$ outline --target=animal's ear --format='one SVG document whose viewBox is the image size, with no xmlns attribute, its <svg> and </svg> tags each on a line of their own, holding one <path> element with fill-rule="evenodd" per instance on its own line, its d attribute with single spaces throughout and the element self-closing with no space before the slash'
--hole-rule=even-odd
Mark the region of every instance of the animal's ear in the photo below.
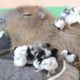
<svg viewBox="0 0 80 80">
<path fill-rule="evenodd" d="M 56 59 L 58 58 L 58 49 L 54 48 L 52 49 L 51 50 L 52 56 L 57 58 Z"/>
<path fill-rule="evenodd" d="M 42 11 L 39 11 L 37 15 L 38 15 L 39 19 L 44 20 L 46 18 L 46 14 Z"/>
<path fill-rule="evenodd" d="M 45 48 L 50 48 L 51 46 L 51 44 L 49 43 L 46 43 L 42 44 L 42 47 Z"/>
<path fill-rule="evenodd" d="M 17 48 L 17 47 L 18 46 L 14 47 L 13 51 Z"/>
<path fill-rule="evenodd" d="M 48 47 L 51 47 L 51 44 L 50 43 L 46 43 L 44 44 Z"/>
<path fill-rule="evenodd" d="M 50 50 L 52 51 L 50 52 L 54 53 L 58 53 L 58 49 L 54 48 Z"/>
<path fill-rule="evenodd" d="M 64 10 L 65 11 L 69 10 L 68 9 L 67 6 Z"/>
</svg>

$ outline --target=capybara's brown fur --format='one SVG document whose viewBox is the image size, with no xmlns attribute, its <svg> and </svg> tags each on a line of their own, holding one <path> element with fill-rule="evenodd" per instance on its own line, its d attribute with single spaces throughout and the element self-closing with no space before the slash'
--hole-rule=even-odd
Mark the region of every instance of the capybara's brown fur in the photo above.
<svg viewBox="0 0 80 80">
<path fill-rule="evenodd" d="M 9 17 L 7 17 L 5 30 L 9 32 L 12 39 L 12 46 L 27 44 L 31 44 L 41 42 L 46 42 L 48 41 L 49 42 L 53 40 L 49 39 L 49 35 L 51 38 L 52 34 L 49 32 L 52 32 L 54 36 L 55 33 L 56 35 L 56 32 L 53 28 L 53 26 L 50 26 L 53 24 L 54 20 L 52 16 L 51 16 L 47 13 L 41 8 L 36 6 L 37 7 L 33 7 L 27 6 L 29 7 L 23 7 L 17 8 L 7 13 L 7 16 Z M 41 16 L 37 14 L 41 13 L 40 12 L 45 15 L 44 19 L 39 18 L 43 15 L 41 15 Z M 28 15 L 31 14 L 31 16 Z"/>
<path fill-rule="evenodd" d="M 32 6 L 27 6 L 23 7 L 20 7 L 13 10 L 7 13 L 7 17 L 8 15 L 6 22 L 5 30 L 9 32 L 12 39 L 12 45 L 13 43 L 12 47 L 13 46 L 24 44 L 34 44 L 40 42 L 47 42 L 51 43 L 54 47 L 57 47 L 60 51 L 66 48 L 67 49 L 72 52 L 78 54 L 80 57 L 80 25 L 76 24 L 71 27 L 72 28 L 67 28 L 62 31 L 64 32 L 59 31 L 55 28 L 53 24 L 54 24 L 54 17 L 53 17 L 44 10 L 43 9 L 43 8 L 35 6 L 34 7 Z M 39 16 L 38 15 L 39 12 L 43 12 L 44 15 L 45 13 L 45 18 L 41 20 Z M 30 16 L 26 15 L 27 12 L 27 14 L 29 13 L 32 15 Z"/>
<path fill-rule="evenodd" d="M 54 22 L 55 18 L 47 12 L 47 11 L 40 7 L 36 6 L 32 7 L 34 6 L 23 6 L 25 7 L 20 7 L 13 10 L 9 12 L 8 12 L 6 16 L 7 16 L 5 29 L 10 35 L 12 42 L 12 47 L 19 46 L 17 45 L 29 44 L 33 44 L 47 42 L 51 43 L 53 47 L 55 47 L 59 49 L 59 54 L 62 50 L 67 49 L 71 52 L 78 55 L 80 58 L 80 25 L 78 24 L 71 25 L 73 26 L 70 28 L 66 26 L 66 27 L 62 32 L 56 29 L 54 25 Z"/>
</svg>

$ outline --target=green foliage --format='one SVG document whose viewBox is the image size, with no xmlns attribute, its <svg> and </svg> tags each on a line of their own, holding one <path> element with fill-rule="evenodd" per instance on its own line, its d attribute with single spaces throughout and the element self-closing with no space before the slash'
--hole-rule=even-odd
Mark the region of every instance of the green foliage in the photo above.
<svg viewBox="0 0 80 80">
<path fill-rule="evenodd" d="M 53 16 L 58 17 L 62 11 L 63 11 L 65 7 L 46 7 L 48 8 L 44 8 L 49 11 Z"/>
<path fill-rule="evenodd" d="M 58 17 L 62 11 L 65 7 L 45 7 L 45 10 L 47 10 L 54 16 Z M 2 8 L 4 9 L 0 9 L 0 12 L 4 12 L 12 10 L 13 9 L 8 9 L 4 8 L 6 9 Z"/>
</svg>

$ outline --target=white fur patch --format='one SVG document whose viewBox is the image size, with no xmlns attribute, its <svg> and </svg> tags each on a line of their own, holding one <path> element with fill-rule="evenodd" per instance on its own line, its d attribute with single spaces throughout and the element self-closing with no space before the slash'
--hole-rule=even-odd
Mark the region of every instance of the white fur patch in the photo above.
<svg viewBox="0 0 80 80">
<path fill-rule="evenodd" d="M 79 6 L 76 6 L 72 7 L 72 8 L 70 12 L 72 14 L 80 14 L 80 7 Z M 73 8 L 74 10 L 75 11 L 72 10 Z"/>
<path fill-rule="evenodd" d="M 66 66 L 66 61 L 64 59 L 63 63 L 63 67 L 61 71 L 59 73 L 52 77 L 47 80 L 55 80 L 61 76 L 65 71 L 67 67 Z"/>
<path fill-rule="evenodd" d="M 65 22 L 70 25 L 76 23 L 80 23 L 80 15 L 76 14 L 70 14 L 65 17 Z"/>
<path fill-rule="evenodd" d="M 60 19 L 59 19 L 55 21 L 54 24 L 56 27 L 57 28 L 61 29 L 62 30 L 63 29 L 65 25 L 65 21 Z"/>
<path fill-rule="evenodd" d="M 14 56 L 14 65 L 18 67 L 22 67 L 26 65 L 25 64 L 27 63 L 26 57 L 24 56 L 16 56 L 18 57 Z"/>
<path fill-rule="evenodd" d="M 74 54 L 68 54 L 68 50 L 63 50 L 61 53 L 61 55 L 63 55 L 65 59 L 68 63 L 73 63 L 75 60 L 76 55 Z"/>
<path fill-rule="evenodd" d="M 27 62 L 26 56 L 28 55 L 26 53 L 27 47 L 28 46 L 25 45 L 17 47 L 14 51 L 14 65 L 18 67 L 22 67 L 25 66 L 25 65 Z"/>
<path fill-rule="evenodd" d="M 2 38 L 4 33 L 5 33 L 2 29 L 0 32 L 0 38 Z"/>
<path fill-rule="evenodd" d="M 51 51 L 47 49 L 43 49 L 45 50 L 46 57 L 50 56 L 51 55 Z"/>
<path fill-rule="evenodd" d="M 33 65 L 36 69 L 40 70 L 40 65 L 38 60 L 36 60 L 38 59 L 34 60 Z"/>
<path fill-rule="evenodd" d="M 61 54 L 62 55 L 67 55 L 68 51 L 68 49 L 67 51 L 66 49 L 62 51 Z"/>
<path fill-rule="evenodd" d="M 75 61 L 75 57 L 77 57 L 73 54 L 69 55 L 66 55 L 65 58 L 67 62 L 72 63 Z"/>
<path fill-rule="evenodd" d="M 25 45 L 17 47 L 14 51 L 14 56 L 24 55 L 24 56 L 28 55 L 26 53 L 27 47 L 28 46 Z"/>
<path fill-rule="evenodd" d="M 55 71 L 55 70 L 58 66 L 58 65 L 57 61 L 55 57 L 49 57 L 51 58 L 44 59 L 41 63 L 40 68 L 43 69 L 53 72 Z"/>
</svg>

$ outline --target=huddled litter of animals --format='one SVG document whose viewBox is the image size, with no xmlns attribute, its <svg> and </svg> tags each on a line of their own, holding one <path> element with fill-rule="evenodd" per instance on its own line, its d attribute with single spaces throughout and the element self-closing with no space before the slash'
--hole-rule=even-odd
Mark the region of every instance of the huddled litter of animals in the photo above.
<svg viewBox="0 0 80 80">
<path fill-rule="evenodd" d="M 58 49 L 54 48 L 51 48 L 51 44 L 47 43 L 43 43 L 45 44 L 40 44 L 36 45 L 36 49 L 34 46 L 29 45 L 25 45 L 19 46 L 14 48 L 13 53 L 14 51 L 14 65 L 17 67 L 24 67 L 28 62 L 29 59 L 32 63 L 32 64 L 36 70 L 33 71 L 38 72 L 44 70 L 48 71 L 48 73 L 47 77 L 50 77 L 52 73 L 53 74 L 54 74 L 56 69 L 57 69 L 59 65 L 58 64 L 58 60 L 59 62 L 58 57 L 59 56 L 60 57 L 61 56 L 62 57 L 61 60 L 62 58 L 64 62 L 65 61 L 74 66 L 74 63 L 78 62 L 79 60 L 78 56 L 76 54 L 72 53 L 67 50 L 66 49 L 61 52 L 60 55 L 58 53 Z M 66 68 L 67 67 L 65 67 L 64 72 Z M 64 64 L 65 66 L 67 65 L 65 64 Z"/>
<path fill-rule="evenodd" d="M 30 61 L 33 66 L 36 70 L 33 71 L 38 72 L 44 70 L 48 71 L 48 75 L 46 76 L 50 77 L 52 73 L 53 74 L 54 74 L 56 69 L 57 69 L 59 65 L 58 63 L 59 59 L 58 59 L 60 56 L 63 61 L 64 64 L 66 62 L 74 66 L 75 63 L 79 61 L 79 57 L 76 54 L 72 53 L 66 49 L 62 50 L 62 52 L 60 53 L 58 53 L 58 49 L 54 47 L 52 47 L 50 43 L 40 43 L 35 46 L 31 45 L 26 45 L 16 46 L 13 50 L 13 62 L 16 67 L 25 67 L 26 64 L 29 64 L 28 60 L 29 61 Z M 63 9 L 65 10 L 61 13 L 60 17 L 55 20 L 54 24 L 56 28 L 62 31 L 63 31 L 64 28 L 66 24 L 67 24 L 70 28 L 72 24 L 79 23 L 80 25 L 80 8 L 78 7 L 73 7 L 70 9 Z M 7 44 L 11 42 L 8 41 L 10 40 L 8 36 L 7 38 L 5 34 L 6 32 L 3 30 L 1 30 L 0 33 L 0 43 L 2 39 L 3 41 L 4 39 L 4 41 L 8 47 L 12 46 Z M 42 20 L 44 16 L 45 15 L 43 15 Z M 1 51 L 1 47 L 0 49 Z M 66 70 L 66 67 L 65 68 Z"/>
<path fill-rule="evenodd" d="M 66 25 L 70 26 L 69 27 L 73 24 L 77 23 L 80 24 L 80 9 L 77 5 L 76 7 L 72 7 L 71 9 L 65 8 L 63 12 L 61 14 L 59 18 L 58 17 L 54 23 L 55 27 L 60 30 L 63 30 Z"/>
</svg>

